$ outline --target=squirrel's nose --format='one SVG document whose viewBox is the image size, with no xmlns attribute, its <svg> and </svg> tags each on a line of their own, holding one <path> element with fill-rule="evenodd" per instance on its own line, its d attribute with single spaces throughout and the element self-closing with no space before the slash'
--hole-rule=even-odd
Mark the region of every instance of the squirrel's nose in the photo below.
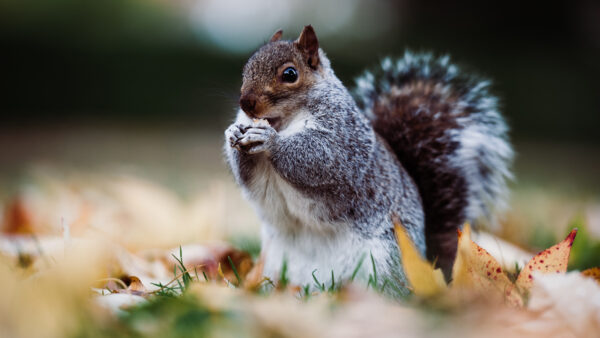
<svg viewBox="0 0 600 338">
<path fill-rule="evenodd" d="M 249 115 L 253 115 L 256 105 L 256 97 L 252 94 L 245 94 L 247 95 L 243 95 L 240 99 L 240 106 L 244 112 L 245 112 Z"/>
</svg>

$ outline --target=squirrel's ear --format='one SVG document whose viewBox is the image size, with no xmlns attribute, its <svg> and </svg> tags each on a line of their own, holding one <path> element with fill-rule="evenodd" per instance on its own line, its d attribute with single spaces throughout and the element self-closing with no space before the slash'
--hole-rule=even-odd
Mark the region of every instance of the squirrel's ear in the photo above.
<svg viewBox="0 0 600 338">
<path fill-rule="evenodd" d="M 309 26 L 305 26 L 299 37 L 295 43 L 296 43 L 305 56 L 308 64 L 315 70 L 319 63 L 319 56 L 318 52 L 319 48 L 318 40 L 315 32 L 312 26 L 308 25 Z"/>
<path fill-rule="evenodd" d="M 270 39 L 269 42 L 275 42 L 281 39 L 283 33 L 284 32 L 280 29 L 274 33 Z"/>
</svg>

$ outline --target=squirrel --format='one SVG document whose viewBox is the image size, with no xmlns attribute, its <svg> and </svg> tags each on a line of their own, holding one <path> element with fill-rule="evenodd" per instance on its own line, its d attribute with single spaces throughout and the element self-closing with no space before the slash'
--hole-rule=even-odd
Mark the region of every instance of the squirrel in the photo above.
<svg viewBox="0 0 600 338">
<path fill-rule="evenodd" d="M 457 247 L 456 230 L 466 222 L 479 223 L 494 222 L 494 213 L 505 205 L 513 151 L 508 139 L 508 127 L 498 109 L 498 99 L 490 93 L 490 82 L 463 72 L 446 57 L 406 52 L 403 58 L 383 60 L 379 68 L 366 72 L 356 80 L 356 88 L 351 93 L 335 75 L 329 60 L 319 45 L 314 28 L 306 25 L 296 41 L 281 40 L 282 30 L 278 31 L 250 57 L 243 69 L 240 105 L 235 122 L 225 130 L 225 154 L 235 179 L 261 218 L 263 275 L 277 281 L 285 264 L 288 282 L 299 286 L 314 285 L 314 279 L 327 285 L 356 278 L 365 280 L 368 276 L 389 286 L 392 294 L 405 295 L 409 292 L 394 231 L 394 219 L 399 221 L 419 252 L 435 263 L 449 278 Z"/>
</svg>

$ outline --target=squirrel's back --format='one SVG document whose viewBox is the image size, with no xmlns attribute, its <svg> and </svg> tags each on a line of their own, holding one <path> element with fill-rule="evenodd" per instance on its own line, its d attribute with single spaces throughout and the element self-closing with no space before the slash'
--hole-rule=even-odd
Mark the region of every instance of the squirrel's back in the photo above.
<svg viewBox="0 0 600 338">
<path fill-rule="evenodd" d="M 465 222 L 484 223 L 494 223 L 494 210 L 504 207 L 507 193 L 506 180 L 512 176 L 509 169 L 513 154 L 507 135 L 508 129 L 498 109 L 498 99 L 489 92 L 489 82 L 463 72 L 455 65 L 450 63 L 448 56 L 436 58 L 429 54 L 415 54 L 408 52 L 399 60 L 385 59 L 379 68 L 368 72 L 356 80 L 357 86 L 354 92 L 357 103 L 371 121 L 374 128 L 390 145 L 402 164 L 417 184 L 422 199 L 425 216 L 427 255 L 429 259 L 436 260 L 445 273 L 449 274 L 456 250 L 456 229 Z"/>
</svg>

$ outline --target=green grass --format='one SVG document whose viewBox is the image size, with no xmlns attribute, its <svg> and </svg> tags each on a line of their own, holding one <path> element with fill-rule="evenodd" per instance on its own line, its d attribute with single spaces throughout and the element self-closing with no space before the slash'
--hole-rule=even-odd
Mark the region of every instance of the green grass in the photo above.
<svg viewBox="0 0 600 338">
<path fill-rule="evenodd" d="M 159 288 L 155 294 L 159 296 L 173 297 L 183 293 L 188 289 L 194 280 L 185 266 L 183 262 L 183 255 L 181 245 L 179 251 L 179 257 L 172 255 L 172 256 L 177 262 L 176 266 L 175 264 L 173 273 L 174 277 L 173 281 L 169 284 L 164 285 L 161 283 L 153 283 L 151 284 Z M 201 281 L 196 269 L 195 272 L 196 282 Z M 202 271 L 205 281 L 209 280 L 204 271 Z M 175 286 L 170 286 L 174 281 L 178 284 Z"/>
<path fill-rule="evenodd" d="M 235 266 L 235 265 L 230 256 L 227 256 L 228 261 L 237 280 L 237 286 L 239 286 L 242 284 L 242 280 Z"/>
</svg>

